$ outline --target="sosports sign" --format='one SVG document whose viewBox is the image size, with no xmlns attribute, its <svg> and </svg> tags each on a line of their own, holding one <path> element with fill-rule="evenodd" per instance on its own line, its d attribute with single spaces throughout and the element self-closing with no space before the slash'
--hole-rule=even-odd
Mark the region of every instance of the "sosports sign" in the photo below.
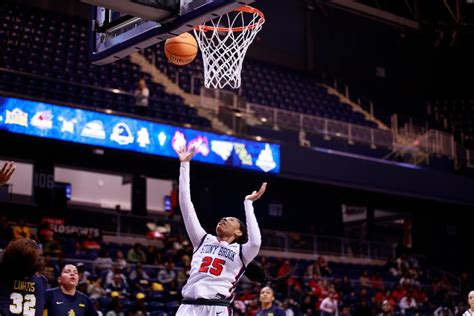
<svg viewBox="0 0 474 316">
<path fill-rule="evenodd" d="M 278 144 L 252 141 L 231 136 L 184 128 L 121 116 L 38 102 L 6 97 L 0 97 L 0 129 L 15 133 L 95 146 L 106 147 L 169 157 L 177 157 L 175 149 L 184 146 L 194 146 L 196 153 L 194 160 L 212 164 L 222 165 L 263 172 L 280 173 L 280 148 Z"/>
</svg>

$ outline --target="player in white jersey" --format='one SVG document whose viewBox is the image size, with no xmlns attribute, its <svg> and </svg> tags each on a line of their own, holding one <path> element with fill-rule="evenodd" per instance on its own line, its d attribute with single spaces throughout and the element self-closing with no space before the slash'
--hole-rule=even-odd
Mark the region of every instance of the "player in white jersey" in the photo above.
<svg viewBox="0 0 474 316">
<path fill-rule="evenodd" d="M 260 189 L 245 197 L 244 204 L 246 216 L 246 225 L 235 217 L 224 217 L 218 223 L 216 229 L 216 236 L 206 233 L 200 224 L 191 200 L 189 175 L 190 163 L 195 151 L 183 148 L 177 151 L 181 164 L 179 182 L 179 201 L 186 229 L 194 249 L 191 265 L 190 275 L 186 285 L 182 288 L 183 301 L 177 312 L 177 316 L 195 316 L 214 315 L 223 316 L 232 315 L 230 305 L 236 285 L 245 270 L 246 265 L 252 261 L 258 254 L 261 243 L 261 235 L 254 212 L 252 203 L 263 195 L 267 186 L 265 182 Z"/>
<path fill-rule="evenodd" d="M 465 316 L 474 316 L 474 291 L 471 291 L 468 296 L 468 301 L 470 308 L 462 315 Z"/>
</svg>

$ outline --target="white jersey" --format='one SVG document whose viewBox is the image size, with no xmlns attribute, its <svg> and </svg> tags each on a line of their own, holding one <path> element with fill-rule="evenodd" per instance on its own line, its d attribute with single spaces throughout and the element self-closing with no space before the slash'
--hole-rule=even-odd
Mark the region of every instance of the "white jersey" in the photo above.
<svg viewBox="0 0 474 316">
<path fill-rule="evenodd" d="M 193 246 L 194 251 L 191 263 L 190 277 L 182 290 L 183 297 L 189 299 L 231 299 L 237 283 L 245 270 L 245 266 L 257 256 L 261 243 L 261 235 L 254 212 L 252 201 L 248 200 L 244 200 L 244 206 L 246 217 L 246 223 L 248 234 L 248 241 L 244 244 L 233 243 L 229 244 L 224 241 L 219 241 L 216 236 L 206 233 L 200 224 L 198 218 L 191 200 L 189 174 L 189 162 L 181 162 L 179 185 L 179 202 L 187 232 Z"/>
<path fill-rule="evenodd" d="M 462 315 L 465 316 L 474 316 L 474 312 L 470 310 L 468 310 Z"/>
<path fill-rule="evenodd" d="M 182 290 L 183 298 L 231 299 L 236 284 L 245 271 L 245 267 L 242 256 L 241 245 L 237 243 L 228 244 L 227 242 L 218 240 L 216 236 L 206 234 L 201 243 L 194 253 L 192 258 L 190 276 L 186 284 Z"/>
</svg>

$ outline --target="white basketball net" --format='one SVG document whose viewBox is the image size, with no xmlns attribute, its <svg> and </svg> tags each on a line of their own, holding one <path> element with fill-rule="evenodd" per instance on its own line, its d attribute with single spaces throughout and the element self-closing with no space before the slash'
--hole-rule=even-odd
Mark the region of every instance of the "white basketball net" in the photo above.
<svg viewBox="0 0 474 316">
<path fill-rule="evenodd" d="M 248 48 L 254 39 L 256 35 L 262 28 L 265 19 L 257 12 L 248 12 L 236 10 L 224 15 L 209 22 L 205 25 L 197 26 L 194 30 L 203 58 L 205 85 L 206 88 L 216 88 L 221 89 L 227 86 L 237 90 L 241 84 L 241 73 L 243 61 Z M 246 6 L 245 8 L 253 8 Z"/>
</svg>

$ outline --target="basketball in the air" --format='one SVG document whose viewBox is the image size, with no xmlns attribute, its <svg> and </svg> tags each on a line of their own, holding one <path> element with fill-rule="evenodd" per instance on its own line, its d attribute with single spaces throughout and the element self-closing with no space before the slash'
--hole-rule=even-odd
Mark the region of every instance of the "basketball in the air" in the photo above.
<svg viewBox="0 0 474 316">
<path fill-rule="evenodd" d="M 176 65 L 182 66 L 191 63 L 195 58 L 197 54 L 198 50 L 198 45 L 194 37 L 189 33 L 185 33 L 173 38 L 167 39 L 165 43 L 165 55 L 170 62 Z"/>
</svg>

